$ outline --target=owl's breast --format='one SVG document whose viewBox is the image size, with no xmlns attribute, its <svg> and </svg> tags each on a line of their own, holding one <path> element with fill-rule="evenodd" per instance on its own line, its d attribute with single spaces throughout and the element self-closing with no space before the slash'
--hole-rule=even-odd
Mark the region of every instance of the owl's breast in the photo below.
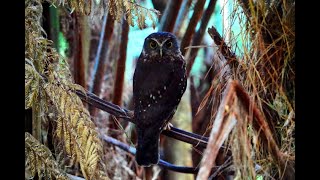
<svg viewBox="0 0 320 180">
<path fill-rule="evenodd" d="M 152 62 L 146 63 L 141 62 L 137 64 L 133 80 L 134 81 L 133 88 L 134 93 L 135 115 L 137 119 L 142 120 L 144 125 L 149 124 L 156 123 L 151 119 L 157 118 L 159 123 L 163 121 L 171 115 L 173 111 L 179 103 L 182 96 L 185 90 L 186 86 L 186 82 L 185 69 L 181 63 L 172 61 L 166 63 L 162 62 L 156 62 Z"/>
</svg>

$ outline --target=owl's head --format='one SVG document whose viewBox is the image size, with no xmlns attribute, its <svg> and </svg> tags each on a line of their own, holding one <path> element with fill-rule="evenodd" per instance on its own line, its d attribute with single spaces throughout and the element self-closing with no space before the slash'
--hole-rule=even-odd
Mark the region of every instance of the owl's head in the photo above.
<svg viewBox="0 0 320 180">
<path fill-rule="evenodd" d="M 151 57 L 162 57 L 176 55 L 181 53 L 180 50 L 176 37 L 172 34 L 168 32 L 156 32 L 158 33 L 153 33 L 146 37 L 145 40 L 143 48 L 143 53 Z"/>
</svg>

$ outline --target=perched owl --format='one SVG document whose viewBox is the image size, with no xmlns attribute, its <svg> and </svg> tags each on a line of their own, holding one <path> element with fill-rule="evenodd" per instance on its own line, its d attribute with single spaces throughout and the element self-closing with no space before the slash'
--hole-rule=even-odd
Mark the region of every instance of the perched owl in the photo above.
<svg viewBox="0 0 320 180">
<path fill-rule="evenodd" d="M 187 84 L 186 69 L 186 64 L 181 52 L 176 38 L 173 34 L 166 32 L 159 32 L 157 33 L 153 33 L 146 37 L 142 51 L 136 65 L 133 80 L 134 117 L 136 121 L 136 126 L 138 138 L 136 157 L 137 163 L 142 166 L 149 166 L 153 164 L 157 164 L 159 160 L 159 141 L 161 131 L 167 126 L 168 122 L 173 116 L 182 97 L 186 89 Z"/>
</svg>

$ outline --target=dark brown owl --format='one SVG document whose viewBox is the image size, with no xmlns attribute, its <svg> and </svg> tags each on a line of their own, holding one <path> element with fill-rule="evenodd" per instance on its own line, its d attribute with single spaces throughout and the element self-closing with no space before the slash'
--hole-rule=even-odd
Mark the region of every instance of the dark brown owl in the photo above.
<svg viewBox="0 0 320 180">
<path fill-rule="evenodd" d="M 145 40 L 142 52 L 137 62 L 136 68 L 134 73 L 133 82 L 134 113 L 134 117 L 137 123 L 136 124 L 138 139 L 136 158 L 137 163 L 142 166 L 149 166 L 153 164 L 157 164 L 159 160 L 159 140 L 161 132 L 173 116 L 182 97 L 186 89 L 187 84 L 186 69 L 186 64 L 181 52 L 176 38 L 173 34 L 166 32 L 151 33 Z"/>
</svg>

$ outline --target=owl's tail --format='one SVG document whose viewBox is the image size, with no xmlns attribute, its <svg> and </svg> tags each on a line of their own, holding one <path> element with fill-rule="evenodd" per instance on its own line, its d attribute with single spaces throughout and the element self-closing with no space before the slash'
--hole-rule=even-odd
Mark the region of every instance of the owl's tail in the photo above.
<svg viewBox="0 0 320 180">
<path fill-rule="evenodd" d="M 146 128 L 142 129 L 137 127 L 138 141 L 137 147 L 136 150 L 136 160 L 139 166 L 150 166 L 159 162 L 159 144 L 160 132 L 156 132 L 155 133 L 154 128 Z"/>
</svg>

